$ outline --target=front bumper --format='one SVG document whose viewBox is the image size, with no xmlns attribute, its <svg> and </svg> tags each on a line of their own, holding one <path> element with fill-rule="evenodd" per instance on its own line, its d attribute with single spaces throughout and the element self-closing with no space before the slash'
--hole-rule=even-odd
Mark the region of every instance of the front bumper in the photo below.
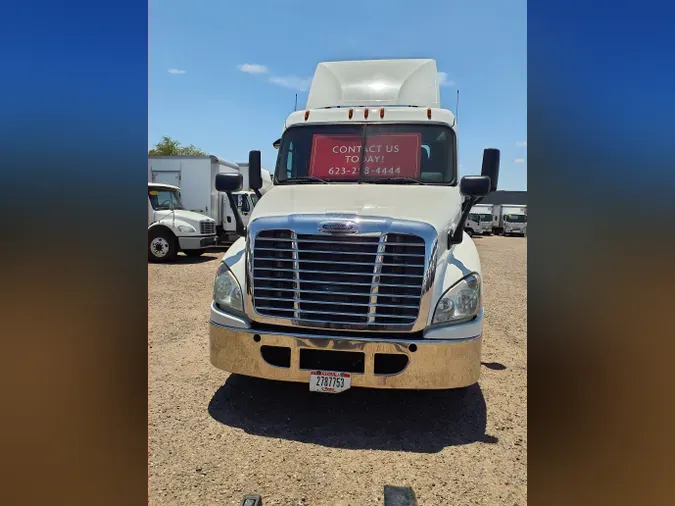
<svg viewBox="0 0 675 506">
<path fill-rule="evenodd" d="M 467 338 L 410 340 L 365 338 L 361 337 L 345 338 L 316 334 L 304 335 L 281 332 L 258 331 L 239 324 L 229 325 L 210 320 L 210 361 L 215 367 L 232 373 L 267 379 L 308 383 L 311 369 L 301 368 L 300 357 L 301 350 L 346 351 L 364 354 L 364 373 L 352 372 L 352 385 L 356 387 L 402 389 L 445 389 L 466 387 L 477 382 L 480 375 L 480 362 L 482 335 Z M 393 374 L 376 374 L 374 368 L 375 354 L 405 354 L 408 358 L 408 362 L 401 372 Z M 284 367 L 269 364 L 262 356 L 261 346 L 275 346 L 290 349 L 290 367 Z M 212 316 L 214 311 L 224 315 L 220 310 L 212 306 Z M 433 333 L 438 336 L 438 329 Z"/>
<path fill-rule="evenodd" d="M 215 245 L 217 242 L 217 238 L 216 234 L 211 236 L 187 236 L 179 237 L 178 239 L 181 250 L 196 250 L 206 248 Z"/>
</svg>

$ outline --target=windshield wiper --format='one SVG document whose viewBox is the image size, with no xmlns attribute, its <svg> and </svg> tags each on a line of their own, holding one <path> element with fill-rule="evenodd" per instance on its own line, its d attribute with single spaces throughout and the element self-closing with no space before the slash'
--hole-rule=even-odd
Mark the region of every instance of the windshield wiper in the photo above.
<svg viewBox="0 0 675 506">
<path fill-rule="evenodd" d="M 377 184 L 390 183 L 413 184 L 425 185 L 426 184 L 414 178 L 410 177 L 389 177 L 387 178 L 381 178 L 369 180 L 363 180 L 360 182 L 365 183 Z"/>
<path fill-rule="evenodd" d="M 299 184 L 305 183 L 318 182 L 326 184 L 329 182 L 327 180 L 312 176 L 303 176 L 299 177 L 291 178 L 284 180 L 282 184 L 290 184 L 301 183 Z"/>
</svg>

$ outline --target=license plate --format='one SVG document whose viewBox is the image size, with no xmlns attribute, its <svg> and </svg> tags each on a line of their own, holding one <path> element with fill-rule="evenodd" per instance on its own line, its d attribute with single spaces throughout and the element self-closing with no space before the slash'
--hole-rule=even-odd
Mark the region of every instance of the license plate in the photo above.
<svg viewBox="0 0 675 506">
<path fill-rule="evenodd" d="M 311 392 L 334 393 L 340 393 L 350 388 L 351 386 L 351 374 L 343 372 L 321 371 L 310 371 L 310 377 L 309 388 Z"/>
</svg>

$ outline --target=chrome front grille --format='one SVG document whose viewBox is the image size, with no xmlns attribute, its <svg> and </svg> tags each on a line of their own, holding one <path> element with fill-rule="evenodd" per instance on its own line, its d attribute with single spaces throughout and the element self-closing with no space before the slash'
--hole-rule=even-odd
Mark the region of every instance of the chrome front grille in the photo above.
<svg viewBox="0 0 675 506">
<path fill-rule="evenodd" d="M 202 235 L 206 235 L 215 234 L 215 221 L 203 220 L 204 221 L 200 221 L 200 232 Z"/>
<path fill-rule="evenodd" d="M 257 313 L 266 317 L 286 319 L 329 326 L 364 328 L 371 326 L 396 327 L 403 330 L 411 328 L 419 316 L 425 267 L 425 243 L 422 237 L 410 234 L 392 233 L 376 236 L 349 236 L 301 234 L 288 229 L 260 230 L 255 237 L 252 258 L 253 292 L 253 304 Z"/>
</svg>

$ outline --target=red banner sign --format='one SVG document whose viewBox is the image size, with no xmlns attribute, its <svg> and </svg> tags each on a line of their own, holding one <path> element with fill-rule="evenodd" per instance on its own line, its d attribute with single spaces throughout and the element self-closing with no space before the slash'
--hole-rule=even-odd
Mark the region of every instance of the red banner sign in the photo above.
<svg viewBox="0 0 675 506">
<path fill-rule="evenodd" d="M 364 178 L 383 177 L 410 177 L 419 178 L 420 166 L 421 133 L 407 133 L 405 134 L 385 134 L 368 136 L 364 152 L 364 160 L 363 173 Z M 341 179 L 352 180 L 358 177 L 362 154 L 362 141 L 360 136 L 348 134 L 314 134 L 309 171 L 309 175 L 326 179 Z"/>
</svg>

